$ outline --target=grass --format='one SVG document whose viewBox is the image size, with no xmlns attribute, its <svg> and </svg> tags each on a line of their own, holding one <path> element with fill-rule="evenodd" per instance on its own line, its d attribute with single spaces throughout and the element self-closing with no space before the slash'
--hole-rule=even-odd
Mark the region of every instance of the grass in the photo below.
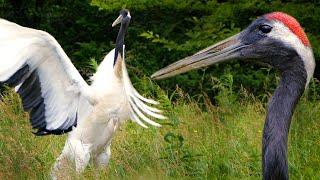
<svg viewBox="0 0 320 180">
<path fill-rule="evenodd" d="M 159 129 L 154 128 L 144 129 L 131 122 L 126 123 L 117 133 L 112 144 L 112 157 L 109 167 L 105 169 L 96 170 L 90 165 L 82 175 L 78 176 L 72 171 L 65 179 L 71 179 L 76 176 L 80 179 L 199 179 L 261 179 L 261 138 L 264 121 L 266 104 L 252 96 L 242 92 L 239 96 L 227 91 L 224 91 L 217 96 L 217 107 L 207 102 L 200 105 L 181 92 L 177 93 L 178 99 L 175 104 L 167 106 L 169 119 L 163 123 L 163 127 Z M 47 179 L 52 165 L 62 149 L 66 136 L 57 136 L 37 137 L 32 134 L 28 119 L 28 115 L 22 110 L 19 98 L 13 93 L 9 92 L 0 104 L 0 179 Z M 291 128 L 289 142 L 289 160 L 290 178 L 295 179 L 317 179 L 320 175 L 320 103 L 303 97 L 296 109 Z"/>
</svg>

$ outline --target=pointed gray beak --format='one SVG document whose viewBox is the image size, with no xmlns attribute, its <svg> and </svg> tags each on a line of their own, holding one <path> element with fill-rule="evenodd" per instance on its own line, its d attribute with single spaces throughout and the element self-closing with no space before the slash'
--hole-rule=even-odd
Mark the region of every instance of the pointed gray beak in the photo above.
<svg viewBox="0 0 320 180">
<path fill-rule="evenodd" d="M 237 58 L 241 57 L 240 49 L 248 46 L 241 43 L 239 39 L 239 33 L 233 36 L 209 47 L 204 49 L 193 55 L 180 60 L 154 73 L 151 77 L 158 80 L 174 76 L 191 70 L 196 69 L 214 64 Z"/>
<path fill-rule="evenodd" d="M 117 24 L 121 23 L 121 22 L 123 18 L 122 14 L 121 16 L 120 14 L 117 19 L 112 23 L 112 27 L 116 26 Z"/>
</svg>

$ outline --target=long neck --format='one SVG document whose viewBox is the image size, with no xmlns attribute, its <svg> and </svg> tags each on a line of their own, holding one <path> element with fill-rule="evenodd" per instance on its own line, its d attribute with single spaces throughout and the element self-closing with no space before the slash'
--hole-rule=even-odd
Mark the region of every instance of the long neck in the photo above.
<svg viewBox="0 0 320 180">
<path fill-rule="evenodd" d="M 128 24 L 127 22 L 123 22 L 122 24 L 121 22 L 121 26 L 119 32 L 117 36 L 116 43 L 115 53 L 114 60 L 114 65 L 115 65 L 117 58 L 117 57 L 120 52 L 121 56 L 123 56 L 123 52 L 124 38 Z"/>
<path fill-rule="evenodd" d="M 287 149 L 288 135 L 291 121 L 292 117 L 295 107 L 303 92 L 305 87 L 307 76 L 302 61 L 298 58 L 300 57 L 296 57 L 288 63 L 286 67 L 280 69 L 281 73 L 281 79 L 279 85 L 275 91 L 269 104 L 266 118 L 265 123 L 263 135 L 262 163 L 263 169 L 263 179 L 267 180 L 272 179 L 289 179 L 288 170 L 287 153 Z"/>
</svg>

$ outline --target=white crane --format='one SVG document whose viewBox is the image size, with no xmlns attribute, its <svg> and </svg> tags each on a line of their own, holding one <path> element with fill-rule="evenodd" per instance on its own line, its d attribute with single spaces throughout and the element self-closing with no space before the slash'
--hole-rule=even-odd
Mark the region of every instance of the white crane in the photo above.
<svg viewBox="0 0 320 180">
<path fill-rule="evenodd" d="M 156 108 L 147 105 L 145 103 L 158 104 L 156 101 L 142 97 L 134 88 L 129 78 L 125 63 L 124 35 L 129 24 L 131 17 L 128 10 L 122 10 L 113 25 L 122 24 L 116 42 L 116 48 L 110 51 L 101 63 L 93 77 L 93 81 L 91 87 L 86 83 L 56 40 L 50 34 L 39 30 L 24 27 L 0 18 L 0 82 L 14 88 L 21 98 L 24 110 L 29 112 L 32 127 L 37 130 L 36 135 L 61 134 L 71 131 L 68 136 L 62 153 L 53 167 L 53 175 L 62 165 L 64 160 L 74 161 L 77 172 L 81 172 L 86 166 L 91 158 L 99 166 L 106 166 L 111 154 L 110 150 L 111 140 L 117 128 L 127 119 L 131 119 L 143 127 L 147 127 L 143 122 L 159 127 L 161 125 L 149 119 L 147 115 L 160 119 L 165 119 Z"/>
</svg>

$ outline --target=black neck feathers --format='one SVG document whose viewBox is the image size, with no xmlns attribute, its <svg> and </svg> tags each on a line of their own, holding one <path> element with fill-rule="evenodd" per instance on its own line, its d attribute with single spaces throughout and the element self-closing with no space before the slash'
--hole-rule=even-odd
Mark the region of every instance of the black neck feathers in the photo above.
<svg viewBox="0 0 320 180">
<path fill-rule="evenodd" d="M 117 36 L 116 43 L 115 53 L 114 60 L 114 66 L 118 57 L 119 52 L 120 54 L 123 58 L 123 51 L 124 39 L 127 28 L 129 24 L 129 21 L 131 20 L 127 20 L 123 19 L 121 23 L 120 29 Z"/>
<path fill-rule="evenodd" d="M 269 103 L 264 129 L 263 136 L 262 158 L 263 174 L 264 179 L 267 180 L 289 179 L 288 170 L 287 150 L 288 134 L 293 113 L 296 105 L 304 91 L 307 80 L 307 74 L 303 62 L 299 56 L 295 56 L 277 68 L 281 73 L 281 80 Z"/>
</svg>

